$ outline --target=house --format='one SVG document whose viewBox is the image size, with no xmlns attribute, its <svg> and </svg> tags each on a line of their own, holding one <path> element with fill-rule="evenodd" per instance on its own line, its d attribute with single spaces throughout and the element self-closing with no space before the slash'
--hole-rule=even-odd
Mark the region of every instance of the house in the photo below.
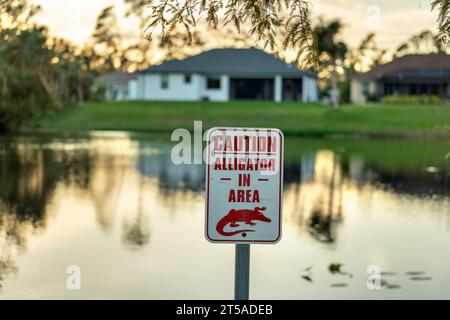
<svg viewBox="0 0 450 320">
<path fill-rule="evenodd" d="M 137 81 L 137 96 L 132 98 L 142 100 L 199 101 L 203 100 L 218 101 L 225 101 L 241 99 L 255 100 L 292 101 L 314 102 L 318 100 L 318 93 L 316 76 L 313 72 L 300 70 L 293 64 L 288 64 L 272 55 L 254 48 L 244 49 L 229 48 L 225 49 L 215 49 L 181 60 L 172 60 L 149 68 L 139 73 Z"/>
<path fill-rule="evenodd" d="M 110 100 L 122 101 L 125 100 L 130 100 L 137 95 L 136 88 L 136 84 L 137 76 L 138 75 L 124 72 L 112 72 L 101 76 L 97 79 L 95 85 L 98 86 L 105 86 L 105 99 Z"/>
<path fill-rule="evenodd" d="M 450 99 L 450 55 L 443 53 L 434 53 L 436 54 L 418 55 L 408 55 L 395 59 L 389 63 L 378 65 L 368 72 L 354 75 L 351 80 L 351 99 L 353 103 L 365 103 L 368 101 L 380 101 L 387 96 L 402 96 L 429 95 L 438 96 L 443 99 Z"/>
</svg>

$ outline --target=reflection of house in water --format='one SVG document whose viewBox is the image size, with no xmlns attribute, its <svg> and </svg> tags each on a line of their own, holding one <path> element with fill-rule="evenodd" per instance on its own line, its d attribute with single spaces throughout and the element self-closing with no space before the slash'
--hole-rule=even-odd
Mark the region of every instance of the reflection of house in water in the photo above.
<svg viewBox="0 0 450 320">
<path fill-rule="evenodd" d="M 370 162 L 366 160 L 361 156 L 351 156 L 348 165 L 348 179 L 353 182 L 357 182 L 361 185 L 368 184 L 375 184 L 380 188 L 388 189 L 391 192 L 419 196 L 427 196 L 436 195 L 445 196 L 449 194 L 450 174 L 450 170 L 443 161 L 441 165 L 435 166 L 428 166 L 424 164 L 422 168 L 415 166 L 412 170 L 404 166 L 389 169 L 387 166 L 374 162 Z"/>
<path fill-rule="evenodd" d="M 372 168 L 368 168 L 362 156 L 354 155 L 350 157 L 348 165 L 348 178 L 353 181 L 366 183 L 367 182 L 371 182 L 377 179 L 378 174 Z"/>
<path fill-rule="evenodd" d="M 435 167 L 424 166 L 419 170 L 421 164 L 414 163 L 409 167 L 402 163 L 389 166 L 384 163 L 368 160 L 362 156 L 352 155 L 342 155 L 329 151 L 318 151 L 309 155 L 302 156 L 300 164 L 296 163 L 286 164 L 285 169 L 285 187 L 284 202 L 286 215 L 285 219 L 306 229 L 313 237 L 322 242 L 333 243 L 336 238 L 336 227 L 342 220 L 344 216 L 343 207 L 343 200 L 346 193 L 358 192 L 358 199 L 363 199 L 364 194 L 370 197 L 376 189 L 382 192 L 420 196 L 449 196 L 449 190 L 450 172 L 444 161 Z"/>
<path fill-rule="evenodd" d="M 390 191 L 397 193 L 419 196 L 449 196 L 450 172 L 445 166 L 439 168 L 435 167 L 423 168 L 422 172 L 411 172 L 407 173 L 403 172 L 383 172 L 380 176 L 378 181 L 383 185 L 388 186 Z"/>
<path fill-rule="evenodd" d="M 315 160 L 315 153 L 311 153 L 301 157 L 301 181 L 309 181 L 313 179 L 314 178 Z"/>
<path fill-rule="evenodd" d="M 204 190 L 205 173 L 205 169 L 204 165 L 176 165 L 171 160 L 170 154 L 148 155 L 144 153 L 139 156 L 137 164 L 139 172 L 146 177 L 151 177 L 158 178 L 159 186 L 166 191 L 187 190 L 197 192 Z"/>
</svg>

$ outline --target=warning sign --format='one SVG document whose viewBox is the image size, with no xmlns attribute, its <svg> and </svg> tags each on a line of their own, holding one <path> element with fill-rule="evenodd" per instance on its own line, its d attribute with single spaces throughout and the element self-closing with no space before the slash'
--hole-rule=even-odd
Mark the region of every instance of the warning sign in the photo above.
<svg viewBox="0 0 450 320">
<path fill-rule="evenodd" d="M 279 129 L 227 128 L 214 128 L 209 130 L 206 149 L 206 237 L 210 242 L 229 243 L 273 243 L 278 242 L 281 236 L 282 179 L 283 169 L 283 135 Z"/>
</svg>

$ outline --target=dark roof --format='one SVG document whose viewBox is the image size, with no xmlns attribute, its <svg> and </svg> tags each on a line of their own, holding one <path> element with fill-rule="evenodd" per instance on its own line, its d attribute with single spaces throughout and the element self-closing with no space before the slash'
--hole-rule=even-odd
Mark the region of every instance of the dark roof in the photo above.
<svg viewBox="0 0 450 320">
<path fill-rule="evenodd" d="M 436 54 L 416 55 L 408 55 L 395 59 L 388 63 L 376 66 L 368 72 L 356 74 L 351 78 L 362 81 L 367 81 L 380 80 L 384 78 L 416 78 L 439 79 L 449 79 L 450 69 L 450 55 L 443 53 L 434 53 Z"/>
<path fill-rule="evenodd" d="M 123 72 L 114 72 L 106 74 L 100 76 L 96 81 L 99 82 L 110 84 L 110 85 L 127 86 L 129 81 L 137 78 L 137 76 L 138 75 L 129 73 Z"/>
<path fill-rule="evenodd" d="M 237 76 L 272 76 L 275 74 L 279 74 L 283 76 L 299 76 L 307 74 L 312 76 L 316 75 L 312 72 L 300 70 L 293 64 L 289 64 L 276 57 L 261 50 L 254 48 L 241 49 L 235 48 L 227 48 L 223 49 L 214 49 L 187 58 L 182 60 L 171 60 L 144 70 L 143 73 L 187 73 L 216 74 L 225 74 Z"/>
<path fill-rule="evenodd" d="M 450 81 L 450 69 L 433 69 L 404 69 L 398 70 L 384 74 L 379 80 L 384 81 L 400 81 L 409 82 L 407 81 L 424 82 L 436 80 Z"/>
</svg>

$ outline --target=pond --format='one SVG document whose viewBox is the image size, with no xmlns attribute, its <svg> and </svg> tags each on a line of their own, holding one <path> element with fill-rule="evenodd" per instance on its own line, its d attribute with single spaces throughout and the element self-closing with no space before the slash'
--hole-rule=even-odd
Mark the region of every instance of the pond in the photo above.
<svg viewBox="0 0 450 320">
<path fill-rule="evenodd" d="M 0 299 L 233 299 L 234 282 L 234 245 L 210 244 L 204 237 L 204 191 L 205 169 L 203 165 L 174 165 L 169 155 L 173 145 L 166 135 L 134 135 L 123 132 L 93 132 L 83 136 L 64 136 L 40 135 L 0 136 Z M 283 207 L 283 236 L 277 245 L 252 245 L 251 250 L 250 295 L 252 299 L 333 299 L 450 298 L 450 161 L 445 159 L 450 147 L 443 141 L 407 141 L 286 138 Z M 66 285 L 68 267 L 76 265 L 81 270 L 81 290 L 69 290 Z M 374 267 L 381 272 L 381 289 L 369 290 L 367 283 Z"/>
</svg>

